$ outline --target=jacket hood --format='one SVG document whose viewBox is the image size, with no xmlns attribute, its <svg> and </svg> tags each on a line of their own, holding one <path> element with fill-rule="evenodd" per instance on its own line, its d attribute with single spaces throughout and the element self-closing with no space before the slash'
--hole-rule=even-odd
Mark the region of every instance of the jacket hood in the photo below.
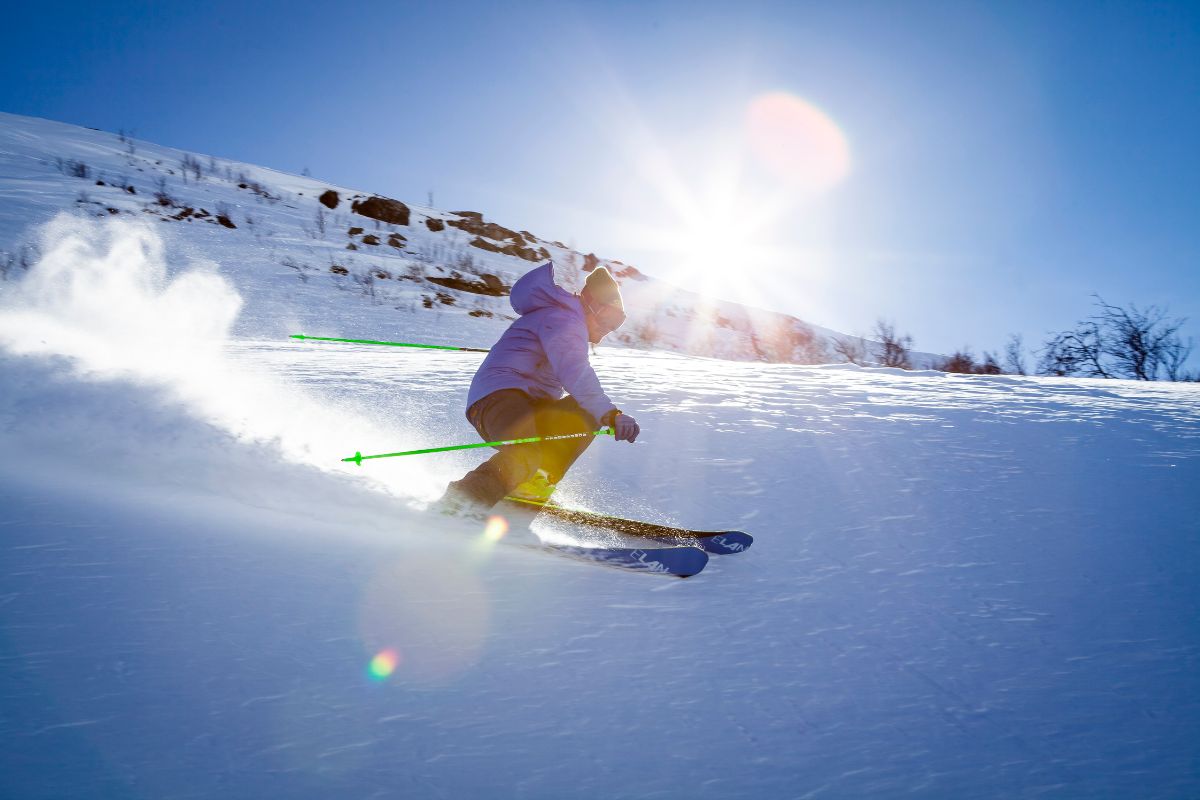
<svg viewBox="0 0 1200 800">
<path fill-rule="evenodd" d="M 557 306 L 573 311 L 578 311 L 580 307 L 574 295 L 556 284 L 553 278 L 553 262 L 548 262 L 527 273 L 515 282 L 510 293 L 510 302 L 515 311 L 521 316 L 546 307 Z"/>
</svg>

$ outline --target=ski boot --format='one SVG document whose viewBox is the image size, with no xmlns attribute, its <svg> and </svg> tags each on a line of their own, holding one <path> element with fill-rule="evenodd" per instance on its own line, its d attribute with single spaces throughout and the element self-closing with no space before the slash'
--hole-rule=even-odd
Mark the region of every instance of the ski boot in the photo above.
<svg viewBox="0 0 1200 800">
<path fill-rule="evenodd" d="M 532 477 L 518 486 L 510 493 L 509 497 L 525 503 L 540 505 L 547 505 L 557 485 L 550 482 L 548 471 L 539 468 Z"/>
</svg>

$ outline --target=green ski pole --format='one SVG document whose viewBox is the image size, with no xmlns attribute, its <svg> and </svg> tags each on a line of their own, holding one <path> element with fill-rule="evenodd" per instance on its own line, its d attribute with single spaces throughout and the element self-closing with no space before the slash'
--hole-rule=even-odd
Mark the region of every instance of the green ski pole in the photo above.
<svg viewBox="0 0 1200 800">
<path fill-rule="evenodd" d="M 602 435 L 613 435 L 614 431 L 610 428 L 603 428 L 599 430 L 579 433 L 532 437 L 503 441 L 487 442 L 431 448 L 400 452 L 371 455 L 364 456 L 360 452 L 356 452 L 354 456 L 340 459 L 344 462 L 352 462 L 359 466 L 364 460 L 434 453 L 478 448 L 506 446 Z"/>
<path fill-rule="evenodd" d="M 302 334 L 295 334 L 288 337 L 303 340 L 338 342 L 389 346 L 456 351 L 488 353 L 489 349 L 437 345 L 417 343 L 411 343 L 371 340 L 365 340 L 325 337 L 309 336 Z"/>
</svg>

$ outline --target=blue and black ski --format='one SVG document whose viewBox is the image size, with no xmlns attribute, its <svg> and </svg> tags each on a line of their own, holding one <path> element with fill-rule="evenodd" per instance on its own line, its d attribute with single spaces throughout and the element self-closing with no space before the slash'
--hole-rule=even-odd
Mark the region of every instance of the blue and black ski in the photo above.
<svg viewBox="0 0 1200 800">
<path fill-rule="evenodd" d="M 594 548 L 546 543 L 541 543 L 538 547 L 573 558 L 628 570 L 667 575 L 683 578 L 695 575 L 702 571 L 708 562 L 708 555 L 703 549 L 693 546 L 683 546 L 659 548 L 616 548 L 598 547 Z"/>
<path fill-rule="evenodd" d="M 700 548 L 712 554 L 727 555 L 743 552 L 753 544 L 753 537 L 746 532 L 734 530 L 710 531 L 693 530 L 568 508 L 551 503 L 542 503 L 509 496 L 505 502 L 524 509 L 545 513 L 569 522 L 603 528 L 624 534 L 695 549 Z"/>
</svg>

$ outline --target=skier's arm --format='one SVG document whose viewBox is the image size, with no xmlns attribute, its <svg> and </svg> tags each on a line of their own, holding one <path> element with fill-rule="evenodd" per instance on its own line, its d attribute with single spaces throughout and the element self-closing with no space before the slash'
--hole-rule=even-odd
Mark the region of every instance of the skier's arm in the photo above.
<svg viewBox="0 0 1200 800">
<path fill-rule="evenodd" d="M 558 318 L 547 322 L 540 332 L 544 350 L 555 375 L 569 394 L 598 421 L 617 408 L 605 393 L 588 359 L 588 345 L 586 329 L 574 320 Z"/>
</svg>

